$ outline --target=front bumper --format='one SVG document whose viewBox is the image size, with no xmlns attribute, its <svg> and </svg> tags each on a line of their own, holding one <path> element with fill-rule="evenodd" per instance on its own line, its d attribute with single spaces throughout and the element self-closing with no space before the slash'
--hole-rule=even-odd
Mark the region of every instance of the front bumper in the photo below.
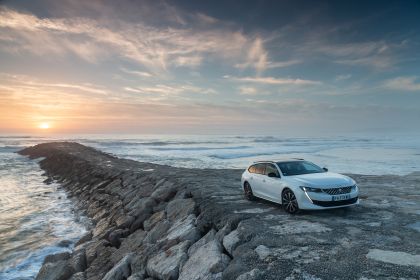
<svg viewBox="0 0 420 280">
<path fill-rule="evenodd" d="M 336 208 L 346 207 L 359 204 L 358 191 L 359 190 L 355 190 L 349 193 L 348 192 L 349 198 L 344 200 L 333 201 L 332 198 L 334 196 L 324 193 L 320 193 L 306 192 L 302 190 L 298 190 L 300 191 L 296 195 L 298 203 L 300 209 L 314 210 L 318 210 Z"/>
</svg>

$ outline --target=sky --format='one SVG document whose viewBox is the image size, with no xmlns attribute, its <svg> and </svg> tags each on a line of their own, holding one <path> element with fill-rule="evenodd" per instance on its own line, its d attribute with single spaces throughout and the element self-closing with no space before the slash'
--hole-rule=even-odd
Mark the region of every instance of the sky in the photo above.
<svg viewBox="0 0 420 280">
<path fill-rule="evenodd" d="M 236 134 L 317 135 L 330 134 L 409 133 L 420 129 L 420 1 L 155 1 L 133 1 L 15 0 L 0 2 L 0 133 L 34 133 L 44 131 L 50 133 Z"/>
</svg>

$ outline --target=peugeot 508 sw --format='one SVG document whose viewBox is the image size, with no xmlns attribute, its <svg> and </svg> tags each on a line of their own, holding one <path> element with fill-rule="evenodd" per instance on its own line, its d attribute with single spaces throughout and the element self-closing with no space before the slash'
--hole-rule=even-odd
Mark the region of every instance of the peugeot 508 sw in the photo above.
<svg viewBox="0 0 420 280">
<path fill-rule="evenodd" d="M 301 209 L 315 210 L 344 207 L 354 205 L 359 203 L 358 195 L 359 191 L 357 184 L 353 179 L 347 176 L 330 172 L 326 168 L 322 168 L 313 163 L 300 159 L 287 159 L 278 161 L 262 161 L 256 162 L 248 167 L 244 172 L 241 180 L 242 188 L 247 199 L 251 200 L 257 197 L 277 203 L 281 204 L 284 210 L 292 214 L 297 212 Z"/>
</svg>

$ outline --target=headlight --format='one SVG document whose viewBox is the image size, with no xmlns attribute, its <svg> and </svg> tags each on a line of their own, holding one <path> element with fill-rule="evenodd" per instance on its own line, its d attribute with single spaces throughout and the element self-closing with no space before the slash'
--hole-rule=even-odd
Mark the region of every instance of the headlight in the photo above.
<svg viewBox="0 0 420 280">
<path fill-rule="evenodd" d="M 300 186 L 301 189 L 306 192 L 314 192 L 318 193 L 322 192 L 322 190 L 318 188 L 307 187 L 305 186 Z"/>
<path fill-rule="evenodd" d="M 352 191 L 358 191 L 358 187 L 356 183 L 355 185 L 352 186 Z"/>
</svg>

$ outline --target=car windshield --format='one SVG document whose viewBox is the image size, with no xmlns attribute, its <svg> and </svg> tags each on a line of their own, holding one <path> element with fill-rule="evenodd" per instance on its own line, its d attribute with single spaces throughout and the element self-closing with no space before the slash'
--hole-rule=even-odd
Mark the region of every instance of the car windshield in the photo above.
<svg viewBox="0 0 420 280">
<path fill-rule="evenodd" d="M 288 162 L 278 162 L 277 164 L 284 176 L 290 176 L 308 174 L 317 173 L 321 173 L 326 172 L 325 170 L 318 166 L 310 162 L 306 161 L 290 161 Z"/>
</svg>

